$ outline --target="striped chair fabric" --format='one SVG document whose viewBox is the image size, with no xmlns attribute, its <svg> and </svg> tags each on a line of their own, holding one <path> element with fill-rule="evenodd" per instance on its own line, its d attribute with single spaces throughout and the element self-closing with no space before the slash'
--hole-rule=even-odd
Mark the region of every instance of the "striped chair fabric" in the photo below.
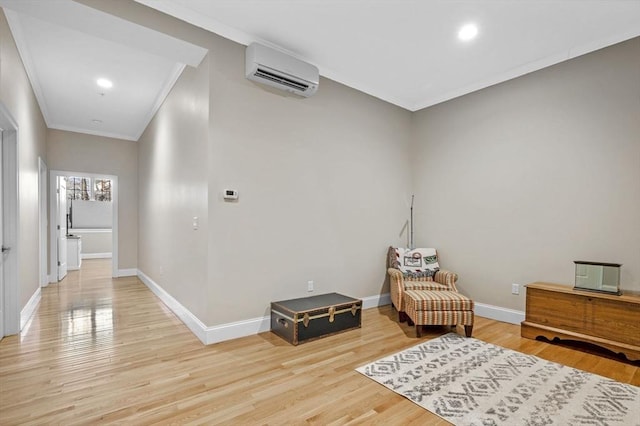
<svg viewBox="0 0 640 426">
<path fill-rule="evenodd" d="M 415 277 L 405 276 L 397 267 L 397 261 L 394 247 L 390 247 L 388 254 L 388 272 L 390 279 L 390 292 L 392 303 L 398 311 L 400 323 L 406 321 L 408 317 L 416 326 L 416 336 L 421 337 L 420 328 L 424 325 L 463 325 L 467 336 L 471 336 L 474 319 L 474 301 L 458 292 L 456 285 L 458 275 L 453 272 L 441 269 L 432 277 Z"/>
<path fill-rule="evenodd" d="M 406 306 L 408 311 L 409 305 L 413 305 L 412 309 L 416 311 L 473 311 L 474 303 L 471 299 L 457 292 L 436 290 L 405 290 L 404 295 L 411 300 L 406 300 Z"/>
</svg>

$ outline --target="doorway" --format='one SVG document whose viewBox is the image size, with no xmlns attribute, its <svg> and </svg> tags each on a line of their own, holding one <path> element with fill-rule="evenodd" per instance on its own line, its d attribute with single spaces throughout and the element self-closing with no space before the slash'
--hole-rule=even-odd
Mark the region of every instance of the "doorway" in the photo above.
<svg viewBox="0 0 640 426">
<path fill-rule="evenodd" d="M 20 329 L 19 285 L 18 274 L 18 166 L 18 127 L 15 121 L 4 105 L 0 103 L 0 201 L 0 232 L 2 251 L 0 255 L 0 338 L 4 336 L 18 333 Z"/>
<path fill-rule="evenodd" d="M 65 268 L 63 264 L 66 260 L 63 251 L 58 250 L 60 228 L 66 228 L 66 206 L 60 207 L 60 201 L 58 191 L 59 180 L 63 180 L 69 177 L 83 177 L 91 179 L 110 179 L 112 187 L 111 189 L 112 209 L 112 277 L 116 278 L 119 276 L 118 257 L 118 181 L 117 176 L 100 174 L 55 170 L 50 170 L 50 180 L 50 228 L 50 275 L 52 283 L 59 280 L 60 267 Z M 60 256 L 64 258 L 59 260 Z"/>
</svg>

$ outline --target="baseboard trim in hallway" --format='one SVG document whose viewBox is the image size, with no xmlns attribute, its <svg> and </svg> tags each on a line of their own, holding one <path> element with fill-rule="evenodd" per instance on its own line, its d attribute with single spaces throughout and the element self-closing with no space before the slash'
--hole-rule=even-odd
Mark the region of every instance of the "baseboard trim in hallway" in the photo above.
<svg viewBox="0 0 640 426">
<path fill-rule="evenodd" d="M 29 300 L 25 306 L 21 311 L 20 316 L 20 330 L 22 330 L 34 314 L 36 310 L 41 299 L 41 287 L 38 287 Z"/>
<path fill-rule="evenodd" d="M 207 326 L 178 301 L 142 271 L 137 270 L 138 277 L 196 336 L 205 345 L 226 341 L 269 331 L 271 329 L 269 316 L 258 317 L 212 326 Z M 390 295 L 387 293 L 381 295 L 371 296 L 363 298 L 363 309 L 371 308 L 390 304 Z"/>
<path fill-rule="evenodd" d="M 207 338 L 206 327 L 201 321 L 179 302 L 142 271 L 137 270 L 137 276 L 177 317 L 183 322 L 202 343 L 207 344 Z"/>
<path fill-rule="evenodd" d="M 136 270 L 139 278 L 198 338 L 203 344 L 207 345 L 252 335 L 270 330 L 270 317 L 266 316 L 254 318 L 212 326 L 207 326 L 191 312 L 156 283 L 142 271 Z M 517 325 L 524 320 L 524 312 L 509 309 L 480 303 L 476 303 L 475 314 L 483 317 Z M 385 294 L 363 297 L 363 309 L 374 308 L 391 304 L 389 292 Z"/>
<path fill-rule="evenodd" d="M 123 277 L 138 276 L 138 270 L 134 268 L 129 268 L 131 269 L 119 269 L 118 272 L 118 277 Z"/>
</svg>

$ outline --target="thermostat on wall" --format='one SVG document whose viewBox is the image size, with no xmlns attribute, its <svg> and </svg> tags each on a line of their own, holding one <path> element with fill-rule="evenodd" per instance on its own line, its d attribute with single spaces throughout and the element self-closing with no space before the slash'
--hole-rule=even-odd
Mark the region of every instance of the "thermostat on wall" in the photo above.
<svg viewBox="0 0 640 426">
<path fill-rule="evenodd" d="M 238 198 L 238 192 L 235 190 L 225 189 L 224 192 L 224 199 L 227 200 L 237 200 Z"/>
</svg>

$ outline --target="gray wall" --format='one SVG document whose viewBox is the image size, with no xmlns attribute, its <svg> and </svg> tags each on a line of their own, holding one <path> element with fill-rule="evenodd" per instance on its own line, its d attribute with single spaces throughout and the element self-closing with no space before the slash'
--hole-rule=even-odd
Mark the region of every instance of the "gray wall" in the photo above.
<svg viewBox="0 0 640 426">
<path fill-rule="evenodd" d="M 138 183 L 137 162 L 138 148 L 136 142 L 118 139 L 59 130 L 49 129 L 47 133 L 47 154 L 49 170 L 69 171 L 96 174 L 114 175 L 118 177 L 118 269 L 125 269 L 136 268 L 138 264 L 137 256 L 138 228 Z"/>
<path fill-rule="evenodd" d="M 38 156 L 46 160 L 46 126 L 9 28 L 4 12 L 0 10 L 0 101 L 7 109 L 19 126 L 18 132 L 19 228 L 18 232 L 19 258 L 18 272 L 19 276 L 19 295 L 20 309 L 22 309 L 39 287 L 38 266 L 39 253 L 38 238 L 39 223 L 38 216 Z"/>
<path fill-rule="evenodd" d="M 201 320 L 205 320 L 209 306 L 207 298 L 207 224 L 208 220 L 207 203 L 207 172 L 209 137 L 208 128 L 209 106 L 209 59 L 205 58 L 198 69 L 186 68 L 160 109 L 138 141 L 139 199 L 139 270 L 148 276 Z M 198 230 L 193 229 L 194 216 L 198 218 Z"/>
<path fill-rule="evenodd" d="M 243 78 L 245 47 L 221 39 L 212 54 L 211 109 L 211 145 L 209 187 L 210 241 L 209 262 L 209 302 L 214 308 L 208 319 L 210 324 L 215 324 L 267 315 L 270 301 L 307 296 L 307 281 L 314 280 L 315 295 L 334 291 L 357 297 L 375 296 L 389 291 L 384 287 L 386 247 L 403 241 L 399 236 L 408 212 L 407 203 L 411 192 L 407 150 L 409 142 L 411 113 L 327 79 L 321 79 L 319 92 L 312 97 L 304 99 L 268 90 Z M 237 203 L 225 203 L 220 194 L 227 187 L 238 190 L 240 199 Z"/>
<path fill-rule="evenodd" d="M 140 225 L 164 208 L 175 212 L 173 223 L 185 232 L 173 240 L 167 232 L 154 236 L 149 225 L 140 231 L 141 268 L 209 326 L 264 315 L 270 300 L 306 295 L 306 280 L 315 280 L 317 293 L 338 290 L 359 297 L 383 292 L 385 246 L 407 242 L 401 231 L 407 220 L 410 193 L 416 192 L 416 244 L 438 247 L 443 266 L 460 273 L 460 288 L 482 303 L 523 310 L 525 295 L 511 296 L 510 284 L 544 280 L 570 284 L 573 280 L 573 259 L 623 262 L 622 286 L 639 289 L 640 147 L 638 38 L 412 114 L 323 78 L 319 93 L 311 99 L 298 99 L 265 89 L 243 78 L 243 47 L 130 1 L 79 0 L 85 3 L 157 30 L 209 48 L 209 83 L 199 82 L 201 74 L 184 73 L 179 84 L 193 84 L 208 92 L 209 112 L 206 154 L 201 145 L 192 141 L 205 133 L 198 120 L 197 131 L 175 132 L 173 127 L 190 102 L 158 116 L 140 156 L 141 182 L 164 166 L 184 189 L 188 208 L 178 207 L 178 197 L 152 193 L 140 199 Z M 173 244 L 173 251 L 194 253 L 191 260 L 178 261 L 175 266 L 200 268 L 206 251 L 206 273 L 190 284 L 175 273 L 164 279 L 155 258 L 169 266 L 173 261 L 166 245 Z M 191 233 L 191 217 L 202 210 L 193 198 L 200 195 L 206 178 L 206 249 L 202 245 L 202 232 Z M 195 157 L 177 149 L 182 145 L 197 150 L 193 179 L 177 171 Z M 240 191 L 238 203 L 223 203 L 220 192 L 227 187 Z M 165 151 L 178 153 L 182 160 L 152 154 Z M 205 160 L 206 175 L 200 171 Z"/>
<path fill-rule="evenodd" d="M 105 257 L 110 257 L 112 253 L 112 231 L 102 229 L 98 230 L 92 229 L 94 230 L 79 230 L 73 229 L 71 234 L 80 236 L 82 241 L 82 249 L 81 253 L 83 257 L 90 258 L 95 258 L 95 255 L 105 255 Z"/>
<path fill-rule="evenodd" d="M 570 284 L 574 281 L 574 259 L 623 263 L 621 279 L 622 288 L 640 290 L 640 37 L 418 112 L 413 117 L 414 136 L 411 151 L 413 177 L 416 194 L 416 244 L 439 247 L 443 265 L 460 273 L 460 289 L 482 303 L 523 310 L 525 297 L 510 295 L 511 283 L 524 284 L 538 280 Z"/>
<path fill-rule="evenodd" d="M 315 294 L 336 290 L 357 297 L 384 294 L 386 245 L 403 241 L 399 235 L 406 219 L 410 179 L 407 152 L 411 113 L 328 80 L 322 80 L 319 94 L 306 100 L 265 89 L 244 79 L 244 47 L 136 4 L 125 2 L 110 3 L 82 1 L 210 49 L 209 65 L 203 64 L 198 70 L 187 69 L 139 141 L 140 199 L 139 268 L 209 326 L 266 315 L 270 301 L 306 295 L 307 280 L 315 281 Z M 161 171 L 171 178 L 171 186 L 183 193 L 145 190 Z M 238 203 L 225 203 L 220 194 L 226 187 L 240 191 Z M 200 217 L 200 230 L 192 230 L 192 216 Z M 207 116 L 199 119 L 205 99 L 208 106 Z M 188 111 L 195 104 L 195 114 Z"/>
</svg>

